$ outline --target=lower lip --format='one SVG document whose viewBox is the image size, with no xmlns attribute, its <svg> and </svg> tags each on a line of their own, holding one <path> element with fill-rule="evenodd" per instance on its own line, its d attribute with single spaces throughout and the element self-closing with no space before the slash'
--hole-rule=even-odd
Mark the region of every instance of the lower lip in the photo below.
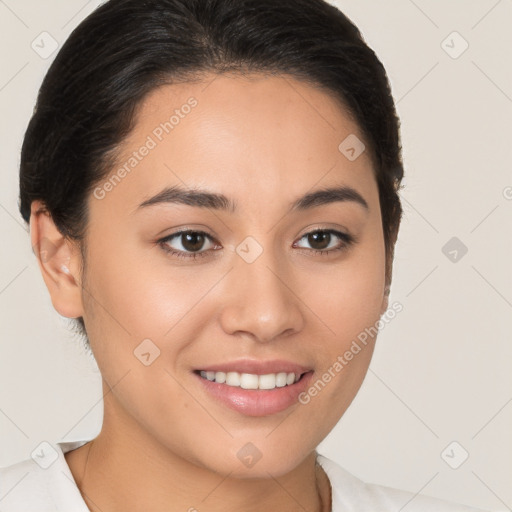
<svg viewBox="0 0 512 512">
<path fill-rule="evenodd" d="M 207 393 L 226 406 L 248 416 L 264 416 L 278 413 L 287 409 L 298 402 L 299 395 L 307 389 L 312 377 L 313 372 L 311 371 L 304 374 L 299 381 L 293 384 L 270 390 L 250 390 L 218 383 L 208 380 L 195 373 L 194 374 Z"/>
</svg>

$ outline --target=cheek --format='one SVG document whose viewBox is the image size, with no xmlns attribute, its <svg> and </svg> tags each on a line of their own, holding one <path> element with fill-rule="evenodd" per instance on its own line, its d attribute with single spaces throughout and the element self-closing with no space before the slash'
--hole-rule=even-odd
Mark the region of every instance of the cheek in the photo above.
<svg viewBox="0 0 512 512">
<path fill-rule="evenodd" d="M 334 423 L 346 409 L 356 394 L 364 378 L 370 363 L 378 331 L 377 326 L 380 318 L 385 280 L 385 257 L 383 241 L 377 230 L 373 235 L 369 234 L 366 239 L 368 242 L 360 246 L 351 258 L 329 273 L 328 279 L 324 278 L 317 282 L 317 286 L 310 286 L 308 296 L 311 301 L 307 304 L 321 317 L 322 336 L 313 337 L 314 349 L 318 356 L 320 362 L 314 384 L 305 400 L 317 401 L 317 406 L 322 406 Z"/>
<path fill-rule="evenodd" d="M 378 331 L 377 324 L 380 317 L 383 282 L 381 265 L 373 264 L 369 265 L 359 261 L 359 263 L 341 271 L 336 276 L 332 276 L 327 301 L 326 294 L 317 292 L 310 308 L 318 312 L 322 320 L 315 332 L 322 328 L 322 335 L 312 337 L 310 350 L 317 355 L 318 364 L 311 384 L 300 401 L 309 413 L 310 421 L 314 423 L 313 430 L 319 433 L 319 439 L 327 435 L 347 409 L 356 395 L 366 375 L 372 356 Z"/>
<path fill-rule="evenodd" d="M 373 242 L 356 248 L 351 256 L 336 266 L 331 267 L 322 275 L 317 274 L 314 283 L 309 280 L 309 284 L 305 284 L 306 292 L 303 296 L 308 298 L 308 304 L 321 320 L 325 329 L 324 343 L 322 350 L 328 352 L 330 357 L 342 350 L 354 340 L 366 328 L 375 324 L 380 318 L 385 282 L 385 269 L 384 246 L 379 241 L 378 232 Z"/>
<path fill-rule="evenodd" d="M 116 246 L 119 257 L 98 247 L 91 247 L 88 259 L 87 283 L 83 295 L 86 313 L 93 328 L 101 325 L 101 329 L 122 338 L 129 336 L 135 344 L 136 339 L 152 338 L 160 338 L 191 310 L 197 301 L 207 290 L 210 285 L 206 282 L 197 280 L 191 286 L 191 280 L 197 272 L 191 267 L 173 268 L 165 263 L 165 259 L 158 254 L 159 248 L 155 247 L 150 251 L 144 251 L 110 237 L 111 244 Z M 109 239 L 107 235 L 101 239 Z"/>
</svg>

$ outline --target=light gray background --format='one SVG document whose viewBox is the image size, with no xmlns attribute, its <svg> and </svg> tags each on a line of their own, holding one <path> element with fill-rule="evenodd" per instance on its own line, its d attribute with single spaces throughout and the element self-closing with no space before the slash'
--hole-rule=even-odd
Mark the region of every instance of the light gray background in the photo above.
<svg viewBox="0 0 512 512">
<path fill-rule="evenodd" d="M 512 348 L 510 326 L 512 307 L 512 175 L 511 171 L 512 95 L 512 2 L 508 0 L 398 0 L 386 1 L 340 0 L 336 3 L 358 26 L 389 72 L 401 120 L 406 174 L 402 196 L 405 211 L 396 252 L 394 275 L 390 302 L 399 301 L 405 309 L 381 331 L 371 368 L 356 401 L 318 450 L 365 480 L 494 510 L 512 510 Z M 86 356 L 67 327 L 67 322 L 54 311 L 30 246 L 29 237 L 17 209 L 19 154 L 23 135 L 34 105 L 38 87 L 55 53 L 43 60 L 30 46 L 45 30 L 61 45 L 75 26 L 100 3 L 94 0 L 0 0 L 1 118 L 0 228 L 1 232 L 0 299 L 1 384 L 0 391 L 0 466 L 26 458 L 42 440 L 75 439 L 96 434 L 102 421 L 101 380 L 95 362 Z M 441 250 L 454 235 L 468 248 L 467 254 L 453 263 Z M 447 451 L 452 465 L 464 448 L 470 456 L 458 469 L 451 469 L 440 454 L 454 440 L 462 447 Z M 457 31 L 470 46 L 459 56 L 464 41 L 451 33 Z"/>
</svg>

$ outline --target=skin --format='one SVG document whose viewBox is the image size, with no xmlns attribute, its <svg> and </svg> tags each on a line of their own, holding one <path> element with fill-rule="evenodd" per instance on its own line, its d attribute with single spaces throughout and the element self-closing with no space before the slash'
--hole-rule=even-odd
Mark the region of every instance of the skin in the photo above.
<svg viewBox="0 0 512 512">
<path fill-rule="evenodd" d="M 104 199 L 89 198 L 90 215 L 87 234 L 86 273 L 82 276 L 80 254 L 75 245 L 62 237 L 38 200 L 32 204 L 31 233 L 33 247 L 44 238 L 52 242 L 55 254 L 39 263 L 55 309 L 64 317 L 84 317 L 91 347 L 103 377 L 104 419 L 101 433 L 91 442 L 65 456 L 89 509 L 105 511 L 262 510 L 321 510 L 330 507 L 330 487 L 324 472 L 315 469 L 316 448 L 338 422 L 356 394 L 368 369 L 375 338 L 306 405 L 296 404 L 282 412 L 261 417 L 247 416 L 218 403 L 203 391 L 191 371 L 202 366 L 243 357 L 290 360 L 314 368 L 313 382 L 319 379 L 365 328 L 374 325 L 387 308 L 384 243 L 377 185 L 368 151 L 350 162 L 337 148 L 350 133 L 364 140 L 359 129 L 334 98 L 323 91 L 287 76 L 210 76 L 199 82 L 163 86 L 145 97 L 133 131 L 123 143 L 119 166 L 144 143 L 153 130 L 193 96 L 199 103 Z M 224 211 L 165 203 L 136 211 L 139 204 L 168 185 L 194 186 L 225 194 L 237 202 L 237 212 Z M 368 201 L 368 212 L 354 201 L 336 202 L 301 212 L 288 212 L 289 203 L 308 192 L 333 185 L 351 185 Z M 200 251 L 209 251 L 207 257 L 187 260 L 169 254 L 155 241 L 184 227 L 210 233 Z M 347 232 L 357 237 L 357 242 L 331 254 L 314 254 L 315 247 L 304 235 L 321 228 Z M 137 345 L 149 337 L 161 353 L 149 367 L 133 356 Z M 261 245 L 263 253 L 250 265 L 235 250 L 248 235 Z M 257 447 L 263 456 L 251 469 L 242 464 L 236 454 L 248 441 Z M 183 236 L 168 243 L 176 250 L 184 250 Z M 342 246 L 344 242 L 333 235 L 330 247 Z"/>
</svg>

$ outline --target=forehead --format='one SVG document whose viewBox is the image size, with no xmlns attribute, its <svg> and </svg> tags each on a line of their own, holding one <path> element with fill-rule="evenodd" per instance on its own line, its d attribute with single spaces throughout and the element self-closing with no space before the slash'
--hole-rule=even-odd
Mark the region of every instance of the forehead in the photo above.
<svg viewBox="0 0 512 512">
<path fill-rule="evenodd" d="M 370 196 L 376 191 L 370 156 L 364 150 L 357 159 L 349 159 L 343 151 L 343 141 L 364 141 L 360 129 L 333 96 L 313 86 L 284 75 L 274 76 L 253 74 L 248 76 L 234 75 L 207 75 L 197 81 L 162 86 L 152 91 L 139 106 L 133 130 L 121 145 L 119 156 L 110 176 L 124 169 L 123 176 L 110 190 L 107 198 L 113 205 L 116 200 L 132 210 L 146 198 L 158 192 L 162 187 L 176 185 L 207 188 L 236 198 L 243 205 L 253 198 L 268 205 L 281 201 L 289 204 L 291 200 L 316 184 L 324 186 L 344 184 L 354 187 Z"/>
</svg>

